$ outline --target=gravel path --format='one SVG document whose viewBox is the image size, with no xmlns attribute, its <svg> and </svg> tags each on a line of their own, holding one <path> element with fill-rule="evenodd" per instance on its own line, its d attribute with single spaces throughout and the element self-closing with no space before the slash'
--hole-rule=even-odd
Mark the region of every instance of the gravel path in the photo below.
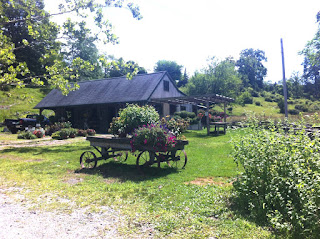
<svg viewBox="0 0 320 239">
<path fill-rule="evenodd" d="M 85 209 L 76 209 L 70 214 L 55 212 L 46 212 L 35 210 L 30 210 L 30 206 L 20 198 L 24 196 L 13 194 L 16 199 L 12 199 L 12 192 L 9 196 L 5 194 L 8 190 L 0 189 L 0 239 L 31 239 L 38 238 L 55 239 L 59 238 L 68 239 L 105 238 L 121 238 L 117 231 L 117 225 L 119 225 L 119 214 L 115 211 L 107 207 L 103 207 L 100 213 L 90 213 Z"/>
</svg>

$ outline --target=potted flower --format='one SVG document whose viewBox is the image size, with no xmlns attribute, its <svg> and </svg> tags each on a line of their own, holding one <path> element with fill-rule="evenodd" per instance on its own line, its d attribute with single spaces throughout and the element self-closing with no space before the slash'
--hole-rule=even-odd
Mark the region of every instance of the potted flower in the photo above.
<svg viewBox="0 0 320 239">
<path fill-rule="evenodd" d="M 167 149 L 174 148 L 175 146 L 177 141 L 176 140 L 176 136 L 164 126 L 160 124 L 148 124 L 137 128 L 133 133 L 132 138 L 130 142 L 132 149 L 133 153 L 136 149 L 148 150 L 152 150 L 158 152 L 165 152 L 169 150 Z"/>
</svg>

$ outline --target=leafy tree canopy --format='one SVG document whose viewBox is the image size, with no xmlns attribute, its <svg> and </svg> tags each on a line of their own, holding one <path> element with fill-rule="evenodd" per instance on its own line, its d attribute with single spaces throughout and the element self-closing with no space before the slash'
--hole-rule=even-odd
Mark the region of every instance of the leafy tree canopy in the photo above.
<svg viewBox="0 0 320 239">
<path fill-rule="evenodd" d="M 304 60 L 302 64 L 304 68 L 303 75 L 304 81 L 305 79 L 305 84 L 311 87 L 306 87 L 309 89 L 309 93 L 318 99 L 320 98 L 320 10 L 317 15 L 318 30 L 317 31 L 313 39 L 307 43 L 303 51 L 299 52 L 304 56 Z"/>
<path fill-rule="evenodd" d="M 217 60 L 213 57 L 210 61 L 207 67 L 201 73 L 197 72 L 190 78 L 186 87 L 186 92 L 190 95 L 213 94 L 219 94 L 231 97 L 234 97 L 240 92 L 241 82 L 240 78 L 236 69 L 236 65 L 235 61 L 231 58 L 227 58 L 221 61 Z"/>
<path fill-rule="evenodd" d="M 182 75 L 181 70 L 183 66 L 177 64 L 175 61 L 159 60 L 156 64 L 154 68 L 155 72 L 163 71 L 167 71 L 172 78 L 175 82 L 180 80 Z"/>
<path fill-rule="evenodd" d="M 250 49 L 246 49 L 242 51 L 241 51 L 239 60 L 236 63 L 239 72 L 241 76 L 241 78 L 245 87 L 251 87 L 255 90 L 258 90 L 263 88 L 263 80 L 267 73 L 267 70 L 265 66 L 264 68 L 263 62 L 267 61 L 264 51 L 257 49 L 259 50 L 255 50 L 251 48 Z"/>
<path fill-rule="evenodd" d="M 126 76 L 129 80 L 133 75 L 140 74 L 144 74 L 148 72 L 144 69 L 146 68 L 141 67 L 136 63 L 133 61 L 127 61 L 127 62 L 122 58 L 116 59 L 115 60 L 113 56 L 106 56 L 108 57 L 101 56 L 99 60 L 101 62 L 103 70 L 104 70 L 104 76 L 105 78 L 116 77 Z"/>
<path fill-rule="evenodd" d="M 44 5 L 43 0 L 26 0 L 22 1 L 10 0 L 1 0 L 0 15 L 0 86 L 12 84 L 22 88 L 25 84 L 31 83 L 41 85 L 46 82 L 54 87 L 61 89 L 64 94 L 67 94 L 69 90 L 73 90 L 77 88 L 77 84 L 69 85 L 69 81 L 76 81 L 79 77 L 87 74 L 89 78 L 88 72 L 97 70 L 97 75 L 99 72 L 97 60 L 97 51 L 93 42 L 98 38 L 105 43 L 111 42 L 117 44 L 117 39 L 111 31 L 111 25 L 102 12 L 104 8 L 113 7 L 127 7 L 132 13 L 134 18 L 141 19 L 139 8 L 131 2 L 127 2 L 123 0 L 106 0 L 102 2 L 98 0 L 65 0 L 65 2 L 59 5 L 59 11 L 55 13 L 50 14 L 44 10 Z M 49 19 L 53 16 L 65 14 L 74 12 L 82 21 L 74 24 L 70 19 L 64 24 L 64 28 L 60 28 Z M 84 20 L 88 18 L 92 18 L 99 31 L 93 32 L 86 28 Z M 62 35 L 67 41 L 58 41 L 56 37 Z M 61 43 L 67 44 L 64 49 L 66 49 L 61 51 Z"/>
</svg>

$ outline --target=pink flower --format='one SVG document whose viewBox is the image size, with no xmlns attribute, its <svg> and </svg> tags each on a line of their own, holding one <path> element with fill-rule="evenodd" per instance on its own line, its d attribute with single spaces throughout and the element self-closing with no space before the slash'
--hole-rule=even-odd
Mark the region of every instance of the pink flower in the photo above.
<svg viewBox="0 0 320 239">
<path fill-rule="evenodd" d="M 144 144 L 147 144 L 147 139 L 145 139 L 144 142 Z"/>
</svg>

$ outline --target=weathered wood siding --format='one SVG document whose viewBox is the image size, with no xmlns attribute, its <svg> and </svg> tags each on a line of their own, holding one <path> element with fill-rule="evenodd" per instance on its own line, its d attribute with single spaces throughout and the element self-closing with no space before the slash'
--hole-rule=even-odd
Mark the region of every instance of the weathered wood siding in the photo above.
<svg viewBox="0 0 320 239">
<path fill-rule="evenodd" d="M 151 96 L 151 100 L 153 98 L 159 98 L 176 97 L 183 96 L 183 94 L 181 94 L 173 84 L 170 79 L 169 79 L 167 75 L 165 75 L 158 85 L 155 90 Z M 169 83 L 169 91 L 165 91 L 164 89 L 164 85 L 163 81 L 168 81 Z"/>
</svg>

